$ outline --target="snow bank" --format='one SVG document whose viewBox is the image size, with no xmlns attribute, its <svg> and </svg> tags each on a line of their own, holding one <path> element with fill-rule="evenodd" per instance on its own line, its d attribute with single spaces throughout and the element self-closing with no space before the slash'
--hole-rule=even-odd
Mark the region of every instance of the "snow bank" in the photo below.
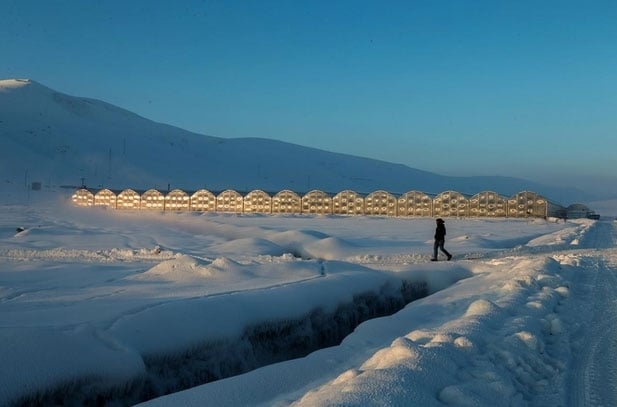
<svg viewBox="0 0 617 407">
<path fill-rule="evenodd" d="M 447 246 L 459 261 L 430 263 L 432 219 L 404 219 L 329 217 L 199 216 L 126 213 L 60 207 L 12 207 L 0 210 L 0 337 L 4 346 L 0 352 L 4 375 L 0 373 L 2 404 L 20 397 L 33 402 L 86 402 L 88 396 L 135 402 L 176 389 L 175 381 L 198 383 L 200 358 L 208 355 L 210 380 L 275 361 L 281 362 L 151 403 L 200 404 L 204 397 L 220 405 L 311 403 L 320 400 L 375 402 L 384 396 L 394 402 L 413 397 L 418 401 L 470 403 L 476 397 L 486 400 L 506 399 L 514 403 L 548 388 L 562 361 L 549 358 L 553 337 L 568 334 L 567 324 L 557 311 L 572 293 L 560 272 L 562 259 L 546 260 L 558 250 L 588 247 L 611 231 L 596 224 L 512 221 L 449 220 Z M 411 298 L 419 288 L 432 295 L 391 316 L 362 323 L 337 346 L 342 335 L 372 316 L 388 315 L 403 298 Z M 293 362 L 282 359 L 324 346 L 330 346 Z M 15 234 L 15 224 L 26 227 L 27 233 Z M 481 389 L 492 389 L 490 394 L 474 394 Z"/>
</svg>

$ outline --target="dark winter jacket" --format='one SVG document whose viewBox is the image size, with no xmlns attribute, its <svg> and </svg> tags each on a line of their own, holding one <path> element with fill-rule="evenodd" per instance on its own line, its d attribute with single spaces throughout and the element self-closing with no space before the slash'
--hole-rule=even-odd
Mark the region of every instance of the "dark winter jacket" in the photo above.
<svg viewBox="0 0 617 407">
<path fill-rule="evenodd" d="M 445 240 L 446 231 L 445 224 L 442 222 L 438 222 L 437 227 L 435 233 L 435 237 L 434 235 L 435 240 Z"/>
</svg>

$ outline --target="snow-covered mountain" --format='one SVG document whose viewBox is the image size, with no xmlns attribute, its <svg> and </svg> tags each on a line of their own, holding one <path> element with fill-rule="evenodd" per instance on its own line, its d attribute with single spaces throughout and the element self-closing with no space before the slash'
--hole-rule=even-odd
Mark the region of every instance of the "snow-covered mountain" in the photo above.
<svg viewBox="0 0 617 407">
<path fill-rule="evenodd" d="M 523 190 L 535 191 L 562 205 L 593 199 L 591 195 L 580 190 L 549 186 L 514 178 L 493 176 L 473 177 L 447 177 L 393 163 L 315 149 L 269 139 L 257 138 L 228 139 L 203 135 L 146 119 L 126 110 L 98 100 L 71 96 L 58 92 L 31 80 L 1 80 L 0 85 L 0 177 L 3 184 L 27 185 L 38 180 L 44 186 L 70 185 L 118 189 L 179 188 L 189 190 L 205 188 L 215 191 L 231 188 L 240 191 L 259 189 L 272 192 L 288 189 L 301 193 L 314 189 L 337 193 L 343 188 L 365 193 L 381 189 L 397 194 L 413 190 L 435 193 L 450 190 L 471 194 L 486 190 L 492 190 L 507 196 Z"/>
</svg>

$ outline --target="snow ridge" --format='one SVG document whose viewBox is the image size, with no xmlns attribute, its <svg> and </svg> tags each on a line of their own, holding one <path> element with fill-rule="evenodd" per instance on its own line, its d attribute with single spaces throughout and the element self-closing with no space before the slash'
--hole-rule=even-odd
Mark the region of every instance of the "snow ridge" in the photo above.
<svg viewBox="0 0 617 407">
<path fill-rule="evenodd" d="M 219 341 L 196 343 L 189 348 L 168 353 L 156 353 L 143 355 L 143 368 L 138 372 L 134 371 L 132 377 L 110 379 L 100 375 L 83 375 L 79 379 L 66 381 L 54 388 L 25 396 L 16 401 L 16 405 L 47 404 L 70 405 L 86 405 L 96 403 L 130 405 L 157 397 L 246 372 L 263 366 L 305 356 L 318 349 L 337 345 L 361 323 L 370 319 L 394 314 L 411 301 L 427 296 L 428 291 L 425 283 L 403 281 L 398 287 L 388 284 L 376 291 L 354 294 L 352 302 L 339 304 L 333 311 L 317 307 L 296 320 L 270 320 L 249 326 L 236 338 L 223 338 Z"/>
</svg>

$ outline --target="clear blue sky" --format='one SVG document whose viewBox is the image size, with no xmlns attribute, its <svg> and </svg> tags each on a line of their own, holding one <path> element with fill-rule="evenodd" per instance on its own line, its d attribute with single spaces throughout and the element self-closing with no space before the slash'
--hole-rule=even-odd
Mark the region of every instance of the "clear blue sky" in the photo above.
<svg viewBox="0 0 617 407">
<path fill-rule="evenodd" d="M 0 78 L 31 78 L 64 93 L 101 99 L 154 120 L 218 137 L 265 137 L 338 152 L 386 160 L 448 175 L 504 175 L 528 177 L 533 174 L 580 173 L 591 175 L 615 175 L 617 151 L 617 1 L 290 1 L 186 1 L 2 0 L 0 16 Z"/>
</svg>

